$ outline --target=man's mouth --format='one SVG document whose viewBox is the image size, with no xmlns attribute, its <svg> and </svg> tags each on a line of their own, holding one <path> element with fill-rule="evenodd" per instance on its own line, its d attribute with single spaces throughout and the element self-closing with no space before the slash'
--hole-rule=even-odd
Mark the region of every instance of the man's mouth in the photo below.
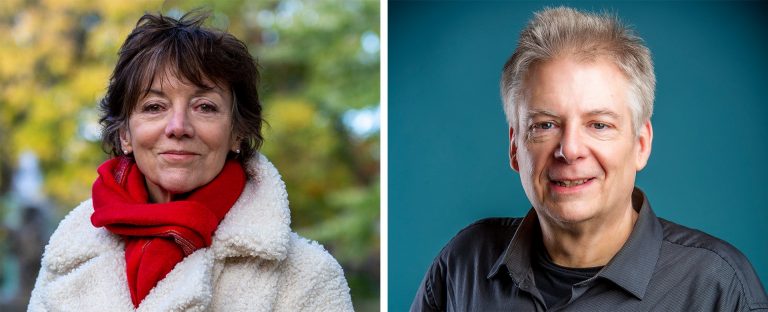
<svg viewBox="0 0 768 312">
<path fill-rule="evenodd" d="M 594 178 L 587 178 L 587 179 L 567 180 L 551 180 L 552 182 L 553 183 L 562 187 L 573 187 L 581 185 L 593 179 Z"/>
</svg>

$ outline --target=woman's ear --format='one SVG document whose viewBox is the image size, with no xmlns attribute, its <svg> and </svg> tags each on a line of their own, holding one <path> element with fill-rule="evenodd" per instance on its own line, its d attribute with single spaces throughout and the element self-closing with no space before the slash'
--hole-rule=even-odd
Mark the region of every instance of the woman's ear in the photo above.
<svg viewBox="0 0 768 312">
<path fill-rule="evenodd" d="M 240 147 L 242 141 L 240 137 L 238 135 L 232 142 L 230 150 L 235 153 L 238 154 L 241 152 Z"/>
<path fill-rule="evenodd" d="M 120 147 L 124 155 L 128 155 L 128 154 L 132 153 L 132 147 L 131 142 L 130 133 L 128 129 L 122 128 L 119 131 L 120 143 Z"/>
</svg>

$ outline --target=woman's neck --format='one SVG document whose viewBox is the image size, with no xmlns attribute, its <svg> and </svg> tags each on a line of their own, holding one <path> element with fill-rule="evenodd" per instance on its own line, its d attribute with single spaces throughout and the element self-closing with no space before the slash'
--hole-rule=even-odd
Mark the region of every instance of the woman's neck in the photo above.
<svg viewBox="0 0 768 312">
<path fill-rule="evenodd" d="M 174 194 L 164 189 L 158 185 L 153 183 L 145 178 L 145 184 L 148 191 L 149 201 L 151 203 L 165 203 L 169 202 L 173 200 Z"/>
</svg>

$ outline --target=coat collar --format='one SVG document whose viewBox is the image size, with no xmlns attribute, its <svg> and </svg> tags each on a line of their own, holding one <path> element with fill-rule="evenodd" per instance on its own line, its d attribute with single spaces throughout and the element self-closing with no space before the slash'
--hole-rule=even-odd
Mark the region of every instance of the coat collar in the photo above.
<svg viewBox="0 0 768 312">
<path fill-rule="evenodd" d="M 262 154 L 248 161 L 248 166 L 255 175 L 246 185 L 240 197 L 222 221 L 215 233 L 210 248 L 213 252 L 215 259 L 223 259 L 229 257 L 259 257 L 268 260 L 283 260 L 287 255 L 290 230 L 290 213 L 285 185 L 273 164 Z M 95 228 L 90 223 L 90 216 L 93 212 L 92 202 L 88 200 L 70 213 L 61 224 L 62 229 L 56 231 L 58 235 L 54 235 L 46 248 L 44 265 L 56 272 L 63 272 L 99 254 L 121 248 L 122 244 L 120 239 L 103 228 Z"/>
<path fill-rule="evenodd" d="M 262 155 L 251 160 L 248 165 L 256 175 L 246 185 L 241 196 L 222 221 L 214 235 L 211 248 L 217 260 L 229 257 L 257 257 L 269 260 L 282 260 L 286 258 L 289 246 L 290 232 L 290 214 L 286 189 L 280 175 L 274 166 Z"/>
<path fill-rule="evenodd" d="M 150 293 L 139 306 L 139 311 L 182 310 L 191 307 L 206 307 L 212 298 L 212 281 L 221 269 L 220 261 L 230 257 L 250 257 L 268 261 L 281 261 L 287 257 L 290 240 L 290 213 L 285 185 L 275 167 L 264 156 L 260 155 L 248 161 L 248 169 L 256 174 L 247 183 L 240 197 L 219 225 L 210 247 L 198 250 L 180 262 Z M 58 275 L 69 275 L 66 281 L 52 285 L 51 292 L 66 293 L 82 280 L 101 285 L 103 290 L 111 292 L 115 304 L 126 308 L 131 307 L 127 282 L 125 275 L 124 246 L 121 239 L 104 228 L 96 228 L 89 222 L 93 210 L 92 202 L 88 200 L 72 211 L 61 223 L 46 248 L 42 263 L 44 268 Z M 79 301 L 96 300 L 96 292 L 83 292 Z M 120 274 L 108 274 L 108 270 L 122 270 Z"/>
</svg>

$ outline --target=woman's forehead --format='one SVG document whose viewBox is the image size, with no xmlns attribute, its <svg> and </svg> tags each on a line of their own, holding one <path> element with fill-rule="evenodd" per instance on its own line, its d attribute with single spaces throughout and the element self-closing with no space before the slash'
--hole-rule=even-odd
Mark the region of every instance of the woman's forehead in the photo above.
<svg viewBox="0 0 768 312">
<path fill-rule="evenodd" d="M 145 92 L 151 90 L 162 90 L 169 85 L 181 84 L 187 86 L 193 86 L 199 89 L 208 90 L 224 93 L 229 91 L 229 87 L 227 83 L 222 81 L 216 81 L 207 76 L 203 72 L 187 73 L 186 74 L 181 69 L 176 66 L 165 65 L 158 68 L 153 74 L 148 76 L 142 83 L 143 89 Z"/>
</svg>

